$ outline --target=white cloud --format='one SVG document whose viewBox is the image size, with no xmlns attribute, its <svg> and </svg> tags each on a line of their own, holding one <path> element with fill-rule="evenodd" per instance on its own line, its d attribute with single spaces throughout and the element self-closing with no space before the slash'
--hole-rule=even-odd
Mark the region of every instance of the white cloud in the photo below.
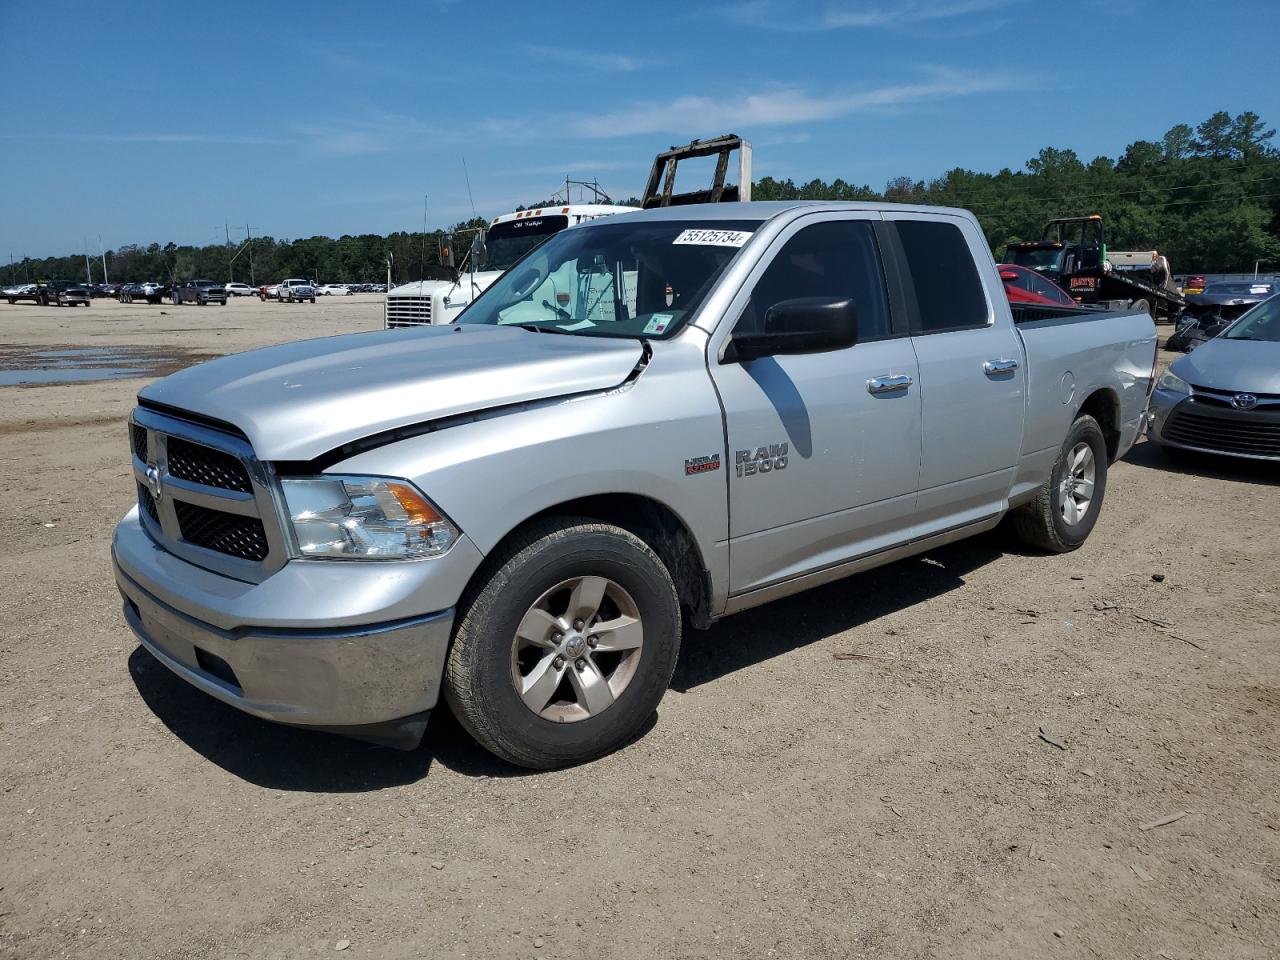
<svg viewBox="0 0 1280 960">
<path fill-rule="evenodd" d="M 557 62 L 603 72 L 632 72 L 646 66 L 652 66 L 655 61 L 645 60 L 621 54 L 544 45 L 522 44 L 519 49 L 538 59 Z"/>
<path fill-rule="evenodd" d="M 749 2 L 716 8 L 716 16 L 742 25 L 789 32 L 807 32 L 837 29 L 903 28 L 976 16 L 1017 3 L 1022 0 L 901 0 L 893 2 L 846 4 L 832 4 L 820 9 L 809 3 L 799 4 L 782 0 L 753 0 Z"/>
<path fill-rule="evenodd" d="M 643 134 L 676 133 L 782 126 L 830 120 L 857 113 L 915 104 L 920 104 L 1009 89 L 1011 82 L 999 76 L 935 69 L 920 81 L 843 94 L 811 95 L 796 87 L 723 98 L 688 96 L 665 102 L 638 102 L 613 112 L 582 118 L 572 125 L 576 134 L 593 139 Z"/>
<path fill-rule="evenodd" d="M 0 134 L 0 139 L 19 140 L 45 139 L 108 143 L 227 144 L 234 145 L 280 145 L 294 142 L 283 138 L 250 135 L 220 134 L 157 131 L 124 134 L 41 132 Z"/>
</svg>

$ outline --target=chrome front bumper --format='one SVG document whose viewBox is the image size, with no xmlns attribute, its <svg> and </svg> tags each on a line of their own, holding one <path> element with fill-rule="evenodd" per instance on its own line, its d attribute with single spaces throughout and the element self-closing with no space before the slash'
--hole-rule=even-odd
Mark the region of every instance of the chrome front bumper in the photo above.
<svg viewBox="0 0 1280 960">
<path fill-rule="evenodd" d="M 480 557 L 470 540 L 460 540 L 445 558 L 410 563 L 292 562 L 260 584 L 244 583 L 204 570 L 160 549 L 141 527 L 134 509 L 118 526 L 112 547 L 113 567 L 126 621 L 146 649 L 175 674 L 210 695 L 247 713 L 277 722 L 361 734 L 362 729 L 424 715 L 436 705 L 458 596 Z"/>
</svg>

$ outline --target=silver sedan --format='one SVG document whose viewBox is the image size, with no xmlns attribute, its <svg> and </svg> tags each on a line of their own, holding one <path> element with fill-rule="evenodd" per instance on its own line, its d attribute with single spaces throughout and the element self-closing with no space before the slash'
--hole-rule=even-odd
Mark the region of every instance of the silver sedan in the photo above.
<svg viewBox="0 0 1280 960">
<path fill-rule="evenodd" d="M 1218 335 L 1191 353 L 1174 361 L 1159 380 L 1150 402 L 1149 436 L 1167 452 L 1196 451 L 1260 460 L 1280 461 L 1280 294 L 1249 310 Z"/>
</svg>

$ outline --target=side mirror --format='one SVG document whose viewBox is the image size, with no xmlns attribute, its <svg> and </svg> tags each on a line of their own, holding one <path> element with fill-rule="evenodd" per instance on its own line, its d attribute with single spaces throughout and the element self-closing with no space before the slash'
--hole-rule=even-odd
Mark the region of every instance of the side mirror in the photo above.
<svg viewBox="0 0 1280 960">
<path fill-rule="evenodd" d="M 831 351 L 854 345 L 857 341 L 858 327 L 855 307 L 852 300 L 812 297 L 781 301 L 770 308 L 765 317 L 765 332 L 733 334 L 722 353 L 722 362 L 744 362 L 768 356 Z"/>
<path fill-rule="evenodd" d="M 473 268 L 482 268 L 488 263 L 488 254 L 485 242 L 485 234 L 482 228 L 477 232 L 473 238 L 471 248 L 471 256 Z"/>
</svg>

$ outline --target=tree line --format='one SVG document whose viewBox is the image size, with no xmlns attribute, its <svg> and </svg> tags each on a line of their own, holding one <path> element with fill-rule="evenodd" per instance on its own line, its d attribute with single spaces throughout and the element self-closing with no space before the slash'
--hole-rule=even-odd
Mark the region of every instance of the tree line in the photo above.
<svg viewBox="0 0 1280 960">
<path fill-rule="evenodd" d="M 1216 113 L 1196 126 L 1177 124 L 1158 141 L 1135 140 L 1116 160 L 1102 155 L 1086 162 L 1072 150 L 1047 146 L 1021 168 L 988 173 L 956 168 L 925 182 L 902 177 L 890 180 L 882 191 L 837 179 L 829 183 L 816 178 L 803 184 L 766 177 L 753 183 L 754 200 L 816 199 L 879 200 L 968 208 L 975 213 L 997 258 L 1007 243 L 1038 237 L 1046 219 L 1097 213 L 1105 217 L 1108 245 L 1114 249 L 1159 249 L 1178 273 L 1252 272 L 1259 263 L 1265 272 L 1280 271 L 1280 152 L 1271 144 L 1275 134 L 1256 113 Z M 294 276 L 328 282 L 376 282 L 385 280 L 389 258 L 394 284 L 417 279 L 437 262 L 442 231 L 295 239 L 254 238 L 249 245 L 127 245 L 105 253 L 109 277 L 114 281 L 212 278 L 262 283 Z M 82 279 L 87 271 L 83 253 L 12 263 L 6 279 Z M 101 281 L 101 259 L 88 258 L 94 281 Z M 484 223 L 483 219 L 455 224 L 451 231 L 469 230 Z"/>
</svg>

